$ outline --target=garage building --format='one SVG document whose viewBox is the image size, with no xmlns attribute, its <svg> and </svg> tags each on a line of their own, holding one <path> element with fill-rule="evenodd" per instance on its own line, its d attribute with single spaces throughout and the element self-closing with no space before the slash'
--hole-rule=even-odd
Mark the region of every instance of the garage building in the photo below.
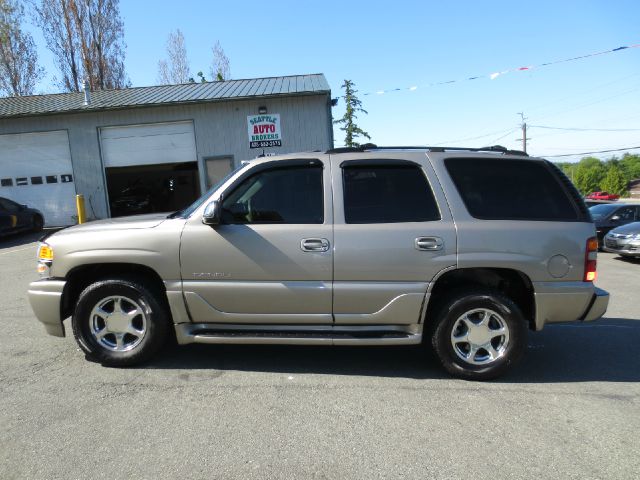
<svg viewBox="0 0 640 480">
<path fill-rule="evenodd" d="M 330 149 L 333 145 L 330 87 L 322 74 L 144 87 L 115 90 L 20 97 L 0 98 L 0 196 L 41 210 L 49 227 L 76 223 L 75 194 L 84 194 L 87 214 L 91 218 L 176 210 L 189 204 L 241 162 L 262 155 Z"/>
</svg>

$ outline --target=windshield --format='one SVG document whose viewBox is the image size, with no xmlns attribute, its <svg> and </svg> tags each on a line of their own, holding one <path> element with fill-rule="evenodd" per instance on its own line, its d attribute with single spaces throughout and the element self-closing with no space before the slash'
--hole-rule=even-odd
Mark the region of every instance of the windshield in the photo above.
<svg viewBox="0 0 640 480">
<path fill-rule="evenodd" d="M 592 218 L 597 219 L 605 218 L 606 217 L 615 211 L 618 207 L 617 205 L 605 204 L 596 205 L 589 208 Z"/>
<path fill-rule="evenodd" d="M 199 198 L 193 203 L 189 206 L 182 210 L 173 213 L 168 216 L 168 218 L 187 218 L 196 210 L 219 188 L 228 180 L 240 170 L 246 166 L 246 164 L 242 164 L 231 171 L 223 178 L 210 188 Z"/>
</svg>

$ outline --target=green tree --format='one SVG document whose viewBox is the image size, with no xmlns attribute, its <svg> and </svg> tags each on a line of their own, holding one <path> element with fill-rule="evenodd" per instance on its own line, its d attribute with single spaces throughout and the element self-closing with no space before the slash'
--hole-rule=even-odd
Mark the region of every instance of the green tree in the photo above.
<svg viewBox="0 0 640 480">
<path fill-rule="evenodd" d="M 627 188 L 628 182 L 622 170 L 615 164 L 610 164 L 605 177 L 601 182 L 601 186 L 602 190 L 612 193 L 622 195 L 626 192 Z"/>
<path fill-rule="evenodd" d="M 599 159 L 592 157 L 585 157 L 578 163 L 573 172 L 573 181 L 576 186 L 584 195 L 601 189 L 600 185 L 606 174 L 606 170 L 603 164 Z"/>
<path fill-rule="evenodd" d="M 358 137 L 371 138 L 368 133 L 363 130 L 356 124 L 357 115 L 358 111 L 367 114 L 368 112 L 362 108 L 362 104 L 356 95 L 357 91 L 354 87 L 354 83 L 350 80 L 345 79 L 341 88 L 345 90 L 344 94 L 341 98 L 345 100 L 346 108 L 344 116 L 338 120 L 334 120 L 334 124 L 339 124 L 343 125 L 340 129 L 345 132 L 345 146 L 350 147 L 357 147 L 361 144 L 355 141 Z"/>
<path fill-rule="evenodd" d="M 622 158 L 619 163 L 627 181 L 635 180 L 636 179 L 640 179 L 640 155 L 634 155 L 626 153 Z"/>
</svg>

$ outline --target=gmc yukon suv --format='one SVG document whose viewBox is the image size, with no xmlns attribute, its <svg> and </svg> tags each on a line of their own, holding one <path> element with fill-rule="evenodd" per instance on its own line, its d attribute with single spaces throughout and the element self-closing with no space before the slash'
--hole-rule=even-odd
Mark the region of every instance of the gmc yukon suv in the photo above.
<svg viewBox="0 0 640 480">
<path fill-rule="evenodd" d="M 178 343 L 338 345 L 429 345 L 447 372 L 465 379 L 493 379 L 515 364 L 526 350 L 528 330 L 541 330 L 547 323 L 596 320 L 606 312 L 608 293 L 595 287 L 597 244 L 594 225 L 579 193 L 552 163 L 498 147 L 483 149 L 417 148 L 380 148 L 370 145 L 359 148 L 261 158 L 245 163 L 189 207 L 179 212 L 102 220 L 68 228 L 42 240 L 37 256 L 41 279 L 30 284 L 29 297 L 33 310 L 50 335 L 65 336 L 64 319 L 70 316 L 73 333 L 82 350 L 91 358 L 109 366 L 133 365 L 152 358 L 174 330 Z"/>
</svg>

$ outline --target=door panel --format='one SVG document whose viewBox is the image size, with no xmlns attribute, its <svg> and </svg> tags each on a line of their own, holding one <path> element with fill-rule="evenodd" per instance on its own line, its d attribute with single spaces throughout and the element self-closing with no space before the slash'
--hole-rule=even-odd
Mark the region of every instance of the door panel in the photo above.
<svg viewBox="0 0 640 480">
<path fill-rule="evenodd" d="M 181 246 L 181 265 L 184 291 L 191 315 L 196 322 L 271 323 L 332 323 L 332 248 L 325 249 L 302 250 L 302 239 L 322 239 L 333 246 L 332 215 L 330 200 L 330 175 L 328 167 L 318 173 L 322 179 L 321 191 L 307 192 L 297 176 L 293 194 L 286 185 L 287 179 L 280 168 L 271 178 L 259 173 L 259 181 L 250 177 L 231 186 L 225 193 L 221 209 L 227 222 L 242 221 L 246 223 L 229 223 L 211 227 L 201 223 L 201 215 L 194 215 L 185 226 Z M 307 211 L 320 223 L 250 223 L 258 219 L 276 219 L 302 222 Z M 267 186 L 275 178 L 278 183 L 276 193 Z M 312 202 L 316 197 L 322 203 L 316 208 Z M 297 210 L 291 208 L 292 203 L 304 207 Z"/>
<path fill-rule="evenodd" d="M 416 163 L 406 162 L 406 155 L 395 160 L 385 155 L 385 160 L 355 158 L 360 174 L 353 176 L 356 182 L 343 177 L 344 169 L 352 168 L 349 163 L 333 163 L 335 200 L 334 257 L 334 314 L 336 324 L 410 324 L 419 322 L 421 309 L 430 281 L 442 270 L 456 264 L 456 240 L 455 229 L 440 187 L 431 171 L 426 157 L 416 157 Z M 360 180 L 370 183 L 373 193 L 367 193 L 367 186 L 353 185 Z M 424 202 L 432 202 L 437 211 L 420 207 Z M 422 187 L 431 190 L 424 194 Z M 342 198 L 348 203 L 345 209 Z M 372 202 L 371 208 L 367 208 L 368 202 Z M 414 218 L 423 221 L 408 221 Z"/>
</svg>

